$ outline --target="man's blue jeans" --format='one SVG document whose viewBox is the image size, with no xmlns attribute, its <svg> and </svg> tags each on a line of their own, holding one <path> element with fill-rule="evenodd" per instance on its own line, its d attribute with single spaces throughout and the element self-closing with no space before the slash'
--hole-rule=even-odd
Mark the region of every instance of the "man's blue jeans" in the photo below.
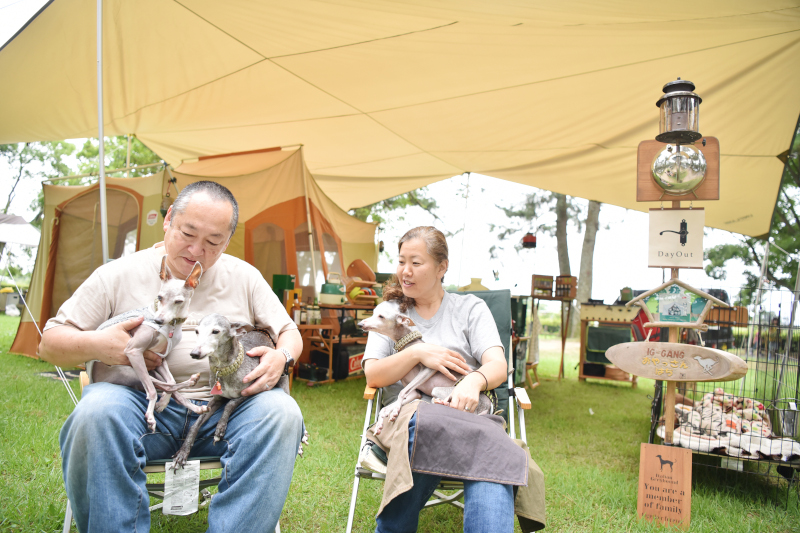
<svg viewBox="0 0 800 533">
<path fill-rule="evenodd" d="M 106 383 L 94 383 L 85 388 L 80 402 L 63 426 L 60 435 L 63 474 L 67 492 L 79 532 L 148 532 L 150 527 L 149 497 L 145 488 L 146 476 L 142 470 L 148 460 L 170 458 L 178 451 L 187 432 L 198 417 L 172 400 L 162 413 L 156 413 L 157 428 L 155 433 L 148 432 L 144 418 L 147 402 L 144 393 L 130 388 Z M 303 429 L 302 417 L 297 403 L 280 388 L 251 396 L 235 410 L 230 419 L 224 440 L 213 446 L 213 435 L 223 409 L 218 409 L 202 427 L 192 450 L 191 456 L 220 456 L 223 468 L 219 491 L 210 504 L 208 519 L 210 532 L 274 531 L 286 498 Z"/>
<path fill-rule="evenodd" d="M 480 481 L 464 481 L 464 533 L 511 533 L 514 529 L 514 495 L 512 486 Z M 411 533 L 417 531 L 420 512 L 440 482 L 441 476 L 412 472 L 414 487 L 392 500 L 377 517 L 376 533 Z M 416 413 L 409 422 L 409 457 L 413 446 L 416 427 Z"/>
</svg>

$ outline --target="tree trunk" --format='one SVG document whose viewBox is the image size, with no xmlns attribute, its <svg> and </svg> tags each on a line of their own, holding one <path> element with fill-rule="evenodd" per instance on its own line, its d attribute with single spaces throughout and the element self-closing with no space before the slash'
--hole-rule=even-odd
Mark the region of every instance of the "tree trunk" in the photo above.
<svg viewBox="0 0 800 533">
<path fill-rule="evenodd" d="M 569 256 L 567 241 L 567 233 L 568 213 L 566 196 L 561 194 L 556 194 L 557 201 L 556 204 L 556 213 L 557 217 L 556 226 L 557 251 L 558 255 L 560 275 L 571 275 Z"/>
<path fill-rule="evenodd" d="M 580 324 L 580 304 L 589 300 L 592 296 L 593 257 L 596 240 L 596 236 L 599 226 L 599 215 L 602 204 L 596 201 L 590 200 L 588 206 L 588 212 L 584 227 L 585 229 L 578 280 L 578 284 L 575 307 L 571 326 L 571 331 L 577 331 Z"/>
<path fill-rule="evenodd" d="M 571 275 L 567 238 L 568 209 L 566 196 L 561 194 L 555 194 L 557 199 L 556 206 L 556 213 L 557 217 L 556 226 L 557 249 L 560 275 L 568 276 Z M 568 331 L 568 335 L 572 333 L 570 325 L 565 323 L 568 312 L 567 304 L 562 302 L 561 309 L 561 324 L 565 324 Z"/>
</svg>

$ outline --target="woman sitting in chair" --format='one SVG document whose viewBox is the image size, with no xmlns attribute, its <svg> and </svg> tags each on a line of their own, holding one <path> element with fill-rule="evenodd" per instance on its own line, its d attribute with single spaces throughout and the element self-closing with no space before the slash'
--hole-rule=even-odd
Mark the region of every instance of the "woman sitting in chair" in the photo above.
<svg viewBox="0 0 800 533">
<path fill-rule="evenodd" d="M 396 279 L 384 288 L 384 300 L 403 299 L 408 305 L 407 314 L 422 333 L 423 342 L 395 353 L 393 340 L 374 332 L 370 332 L 362 364 L 370 387 L 385 388 L 390 400 L 402 389 L 397 382 L 418 364 L 437 370 L 457 383 L 448 404 L 452 409 L 475 412 L 481 392 L 500 386 L 507 380 L 507 365 L 499 335 L 492 314 L 484 301 L 474 296 L 447 293 L 442 286 L 444 275 L 448 268 L 448 248 L 444 235 L 433 227 L 417 227 L 407 232 L 400 240 Z M 482 481 L 464 481 L 464 531 L 487 532 L 512 532 L 514 527 L 514 495 L 512 486 Z M 413 532 L 417 530 L 419 514 L 441 480 L 441 476 L 412 472 L 413 487 L 385 503 L 377 519 L 376 533 Z M 409 456 L 415 437 L 416 417 L 414 413 L 408 425 Z M 404 420 L 402 413 L 415 408 L 413 403 L 404 407 L 396 422 Z M 396 423 L 387 421 L 385 431 Z M 390 472 L 393 463 L 390 452 Z"/>
</svg>

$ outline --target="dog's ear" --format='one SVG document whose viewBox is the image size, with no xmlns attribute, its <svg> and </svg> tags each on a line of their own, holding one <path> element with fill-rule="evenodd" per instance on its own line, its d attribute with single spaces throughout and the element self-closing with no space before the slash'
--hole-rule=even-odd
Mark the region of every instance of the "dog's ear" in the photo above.
<svg viewBox="0 0 800 533">
<path fill-rule="evenodd" d="M 200 262 L 196 262 L 190 274 L 187 278 L 185 282 L 185 286 L 194 289 L 198 286 L 199 280 L 202 275 L 203 271 L 202 266 Z"/>
<path fill-rule="evenodd" d="M 398 325 L 404 325 L 407 327 L 415 326 L 415 325 L 411 319 L 406 315 L 402 314 L 398 314 L 396 318 Z"/>
<path fill-rule="evenodd" d="M 159 276 L 161 280 L 165 282 L 173 278 L 170 270 L 167 264 L 167 253 L 162 258 L 160 272 Z"/>
<path fill-rule="evenodd" d="M 240 322 L 235 322 L 230 324 L 230 335 L 233 337 L 243 335 L 253 330 L 253 326 L 249 324 Z"/>
</svg>

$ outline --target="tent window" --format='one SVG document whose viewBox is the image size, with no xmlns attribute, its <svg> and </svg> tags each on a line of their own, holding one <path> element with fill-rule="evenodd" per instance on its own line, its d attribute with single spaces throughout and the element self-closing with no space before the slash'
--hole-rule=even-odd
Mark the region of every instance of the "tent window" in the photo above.
<svg viewBox="0 0 800 533">
<path fill-rule="evenodd" d="M 102 251 L 99 198 L 99 190 L 94 190 L 68 203 L 64 208 L 60 218 L 59 240 L 57 248 L 52 305 L 50 312 L 53 317 L 59 308 L 102 262 Z M 134 197 L 126 192 L 114 189 L 107 189 L 108 242 L 110 258 L 115 259 L 133 252 L 138 248 L 139 206 Z"/>
<path fill-rule="evenodd" d="M 252 244 L 254 265 L 261 273 L 267 282 L 272 286 L 274 274 L 287 274 L 286 256 L 285 233 L 283 229 L 276 225 L 271 223 L 265 223 L 256 227 L 252 233 Z"/>
<path fill-rule="evenodd" d="M 339 272 L 340 274 L 344 274 L 342 267 L 338 246 L 336 241 L 332 235 L 328 233 L 323 233 L 323 243 L 325 260 L 328 272 Z"/>
<path fill-rule="evenodd" d="M 324 275 L 321 260 L 320 252 L 315 244 L 313 255 L 316 266 L 316 272 L 312 282 L 312 257 L 309 244 L 308 231 L 308 225 L 304 222 L 296 228 L 294 233 L 297 261 L 298 274 L 296 286 L 303 289 L 303 297 L 316 297 L 316 286 L 321 286 L 324 282 Z M 313 239 L 316 244 L 317 240 L 316 232 L 312 226 Z"/>
</svg>

